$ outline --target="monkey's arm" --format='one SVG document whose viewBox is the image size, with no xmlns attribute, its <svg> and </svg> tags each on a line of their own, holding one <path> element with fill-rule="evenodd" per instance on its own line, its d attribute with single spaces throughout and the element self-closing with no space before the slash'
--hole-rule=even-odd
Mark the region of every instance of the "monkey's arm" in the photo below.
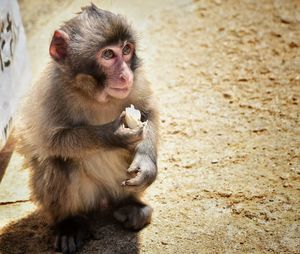
<svg viewBox="0 0 300 254">
<path fill-rule="evenodd" d="M 146 189 L 156 179 L 157 173 L 157 149 L 158 135 L 157 131 L 158 127 L 158 119 L 156 111 L 152 110 L 143 116 L 143 120 L 147 119 L 148 122 L 145 128 L 144 133 L 144 139 L 136 146 L 134 159 L 130 166 L 128 170 L 129 175 L 133 178 L 128 179 L 121 184 L 132 191 L 136 192 L 140 192 Z"/>
<path fill-rule="evenodd" d="M 55 129 L 48 138 L 47 143 L 49 149 L 52 155 L 58 155 L 68 157 L 77 157 L 98 149 L 104 148 L 108 149 L 118 147 L 126 148 L 131 145 L 141 140 L 143 132 L 143 127 L 139 127 L 132 130 L 127 130 L 125 131 L 122 125 L 122 117 L 121 117 L 110 123 L 98 126 L 86 125 L 79 126 L 73 127 L 60 127 Z"/>
</svg>

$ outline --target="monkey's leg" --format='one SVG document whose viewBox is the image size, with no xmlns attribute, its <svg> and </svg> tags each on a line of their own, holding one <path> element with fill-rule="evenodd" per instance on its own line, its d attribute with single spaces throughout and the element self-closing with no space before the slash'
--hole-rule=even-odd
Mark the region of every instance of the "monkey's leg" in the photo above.
<svg viewBox="0 0 300 254">
<path fill-rule="evenodd" d="M 135 199 L 125 203 L 124 203 L 118 207 L 114 213 L 114 218 L 123 224 L 125 228 L 136 230 L 140 230 L 141 229 L 145 226 L 150 223 L 153 209 L 150 206 L 143 203 L 137 199 Z"/>
<path fill-rule="evenodd" d="M 75 253 L 76 250 L 81 244 L 88 231 L 88 221 L 80 211 L 84 211 L 83 207 L 87 207 L 87 211 L 90 209 L 85 202 L 86 198 L 83 198 L 80 194 L 84 193 L 84 197 L 90 196 L 87 192 L 93 190 L 89 182 L 80 182 L 83 178 L 78 167 L 77 162 L 71 159 L 56 158 L 50 158 L 40 161 L 33 158 L 30 160 L 32 169 L 31 181 L 32 193 L 32 197 L 39 206 L 41 210 L 49 221 L 55 227 L 56 231 L 55 249 L 64 253 Z M 84 183 L 88 184 L 90 188 L 83 190 L 81 186 L 84 186 Z M 88 201 L 93 203 L 93 199 Z"/>
<path fill-rule="evenodd" d="M 82 245 L 84 240 L 87 238 L 89 230 L 88 229 L 88 223 L 86 219 L 82 217 L 78 216 L 74 216 L 65 219 L 56 225 L 55 251 L 57 251 L 61 252 L 65 254 L 71 254 L 76 253 L 76 252 Z"/>
</svg>

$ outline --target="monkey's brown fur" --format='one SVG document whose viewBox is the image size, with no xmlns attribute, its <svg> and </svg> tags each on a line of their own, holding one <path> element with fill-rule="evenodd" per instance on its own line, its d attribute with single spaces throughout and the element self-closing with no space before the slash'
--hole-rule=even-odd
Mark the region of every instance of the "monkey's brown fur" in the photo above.
<svg viewBox="0 0 300 254">
<path fill-rule="evenodd" d="M 133 196 L 138 201 L 141 194 L 156 178 L 156 169 L 158 116 L 151 89 L 142 72 L 137 57 L 133 61 L 131 68 L 134 73 L 133 89 L 128 97 L 124 99 L 118 99 L 110 98 L 110 102 L 101 104 L 92 98 L 95 91 L 103 86 L 104 74 L 81 66 L 91 66 L 86 58 L 91 58 L 95 52 L 91 52 L 84 47 L 84 43 L 95 43 L 95 35 L 88 28 L 98 24 L 91 23 L 86 26 L 80 26 L 80 22 L 87 21 L 85 16 L 92 17 L 94 5 L 83 10 L 77 17 L 67 22 L 61 29 L 70 34 L 70 49 L 77 49 L 62 65 L 54 61 L 50 62 L 39 81 L 30 91 L 26 100 L 22 116 L 22 125 L 19 131 L 20 136 L 19 149 L 24 155 L 31 171 L 31 186 L 33 199 L 51 222 L 56 224 L 69 217 L 78 215 L 96 209 L 100 209 L 103 204 L 111 204 L 116 205 Z M 134 34 L 123 18 L 102 10 L 96 9 L 105 20 L 99 21 L 106 25 L 105 34 L 98 35 L 98 40 L 103 44 L 124 38 L 135 42 Z M 142 112 L 142 121 L 149 121 L 143 132 L 144 140 L 135 143 L 135 137 L 141 135 L 141 130 L 130 136 L 118 135 L 117 130 L 120 124 L 120 115 L 131 103 Z M 128 170 L 133 160 L 138 157 L 145 160 L 145 166 L 151 164 L 152 169 L 145 173 L 144 182 L 134 186 L 122 186 L 121 183 L 128 178 Z M 72 30 L 77 22 L 80 28 L 76 33 Z M 145 222 L 132 226 L 136 228 L 144 226 Z M 75 38 L 82 33 L 86 33 L 83 38 Z M 83 62 L 77 63 L 80 58 Z M 135 144 L 132 148 L 129 143 Z M 107 20 L 111 20 L 107 26 Z M 76 40 L 72 41 L 72 35 Z"/>
<path fill-rule="evenodd" d="M 98 205 L 102 198 L 107 198 L 115 200 L 121 200 L 133 193 L 121 186 L 121 182 L 127 178 L 127 170 L 132 160 L 133 153 L 125 148 L 103 147 L 93 130 L 102 125 L 111 122 L 118 117 L 124 108 L 132 104 L 147 115 L 148 122 L 147 127 L 156 130 L 158 125 L 158 117 L 149 84 L 145 79 L 136 79 L 134 83 L 135 87 L 129 98 L 124 101 L 113 101 L 103 107 L 84 98 L 86 96 L 73 92 L 78 82 L 93 81 L 92 77 L 77 77 L 77 82 L 73 82 L 69 90 L 64 88 L 62 84 L 53 82 L 51 71 L 54 67 L 50 64 L 40 81 L 32 88 L 24 108 L 23 121 L 24 125 L 20 134 L 19 151 L 24 154 L 27 162 L 31 169 L 31 179 L 32 197 L 52 221 L 60 220 L 69 215 L 90 210 Z M 74 134 L 66 135 L 62 132 L 68 127 L 78 123 L 84 124 L 84 128 L 76 130 Z M 147 134 L 150 143 L 156 142 L 157 132 Z M 63 136 L 59 143 L 54 141 L 57 134 Z"/>
</svg>

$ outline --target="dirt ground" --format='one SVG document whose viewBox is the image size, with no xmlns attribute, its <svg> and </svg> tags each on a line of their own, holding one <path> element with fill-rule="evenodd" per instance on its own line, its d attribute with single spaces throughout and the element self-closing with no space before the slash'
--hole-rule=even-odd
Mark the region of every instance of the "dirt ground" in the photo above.
<svg viewBox="0 0 300 254">
<path fill-rule="evenodd" d="M 296 0 L 255 0 L 143 1 L 93 1 L 100 7 L 126 15 L 140 33 L 140 50 L 148 78 L 152 83 L 159 101 L 161 114 L 161 138 L 158 179 L 148 190 L 146 198 L 154 208 L 154 217 L 151 225 L 139 232 L 128 232 L 110 219 L 96 220 L 93 238 L 88 241 L 81 253 L 300 253 L 300 26 L 300 2 Z M 53 233 L 43 221 L 28 198 L 27 172 L 19 171 L 22 159 L 15 153 L 0 187 L 0 233 L 0 253 L 50 253 Z M 20 5 L 28 40 L 28 47 L 31 58 L 34 79 L 36 79 L 48 60 L 47 52 L 52 31 L 63 21 L 73 16 L 87 1 L 49 1 L 21 0 Z"/>
</svg>

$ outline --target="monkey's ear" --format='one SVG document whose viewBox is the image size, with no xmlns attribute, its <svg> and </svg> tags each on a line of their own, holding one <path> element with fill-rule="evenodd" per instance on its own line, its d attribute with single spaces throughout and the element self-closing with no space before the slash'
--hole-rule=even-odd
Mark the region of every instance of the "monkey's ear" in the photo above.
<svg viewBox="0 0 300 254">
<path fill-rule="evenodd" d="M 68 34 L 61 30 L 56 30 L 53 35 L 49 50 L 49 53 L 52 58 L 56 61 L 60 63 L 64 62 L 64 61 L 67 56 L 67 47 L 69 42 L 69 38 Z"/>
</svg>

